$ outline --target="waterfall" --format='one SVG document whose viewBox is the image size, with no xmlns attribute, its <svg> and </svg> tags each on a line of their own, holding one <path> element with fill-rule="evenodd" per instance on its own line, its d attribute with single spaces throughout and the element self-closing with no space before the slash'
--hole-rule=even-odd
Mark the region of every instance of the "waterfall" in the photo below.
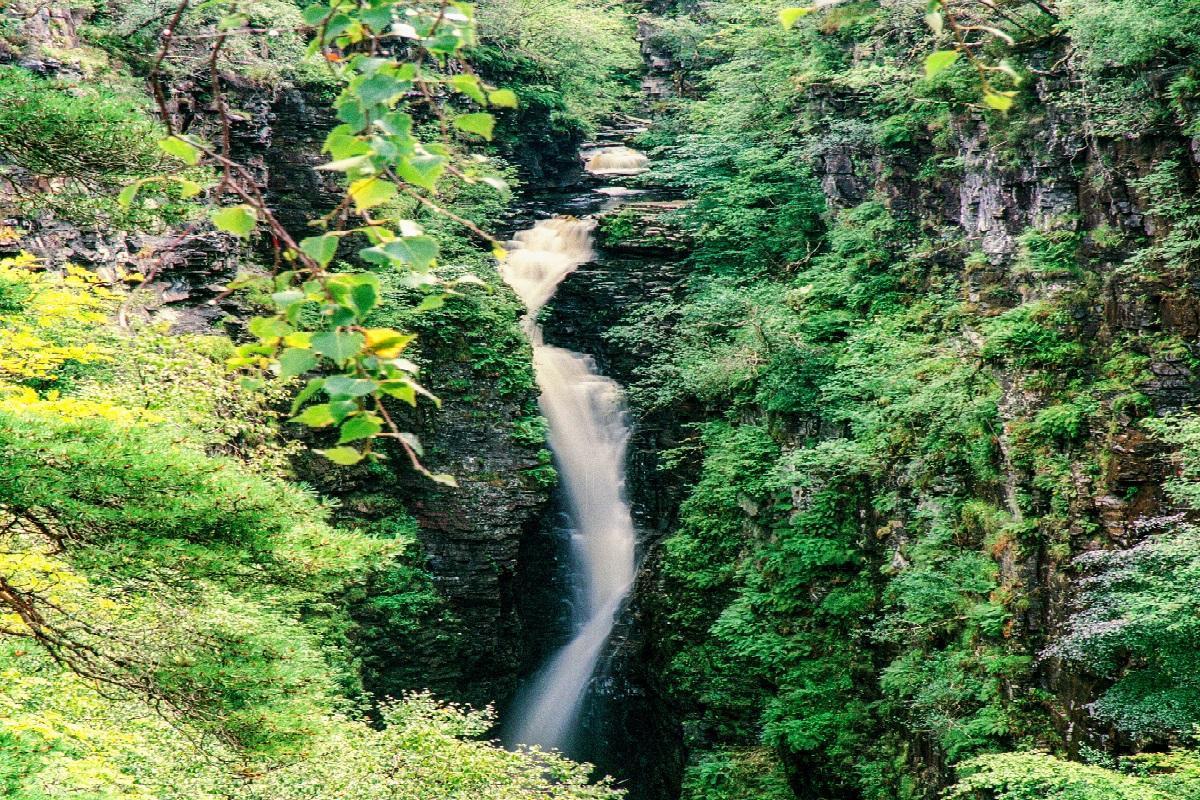
<svg viewBox="0 0 1200 800">
<path fill-rule="evenodd" d="M 635 534 L 630 508 L 624 494 L 625 454 L 629 433 L 620 386 L 598 373 L 591 357 L 545 344 L 536 317 L 565 277 L 593 257 L 592 242 L 596 221 L 556 216 L 516 235 L 501 274 L 528 307 L 524 325 L 534 348 L 534 366 L 541 392 L 540 407 L 548 422 L 550 445 L 556 459 L 572 525 L 573 578 L 579 598 L 573 637 L 562 649 L 552 655 L 524 689 L 513 710 L 507 738 L 514 743 L 561 749 L 568 744 L 589 683 L 635 575 Z"/>
<path fill-rule="evenodd" d="M 585 166 L 586 171 L 596 176 L 627 176 L 638 175 L 649 170 L 649 159 L 642 153 L 624 146 L 613 146 L 599 149 L 588 154 Z"/>
</svg>

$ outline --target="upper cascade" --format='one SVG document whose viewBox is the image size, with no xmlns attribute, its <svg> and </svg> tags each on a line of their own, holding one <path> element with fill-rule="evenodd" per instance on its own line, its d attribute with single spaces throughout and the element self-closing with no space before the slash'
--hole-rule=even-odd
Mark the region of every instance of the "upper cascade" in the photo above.
<svg viewBox="0 0 1200 800">
<path fill-rule="evenodd" d="M 609 146 L 588 153 L 585 165 L 586 171 L 592 175 L 623 176 L 632 176 L 641 174 L 649 171 L 649 159 L 645 154 L 625 146 Z"/>
</svg>

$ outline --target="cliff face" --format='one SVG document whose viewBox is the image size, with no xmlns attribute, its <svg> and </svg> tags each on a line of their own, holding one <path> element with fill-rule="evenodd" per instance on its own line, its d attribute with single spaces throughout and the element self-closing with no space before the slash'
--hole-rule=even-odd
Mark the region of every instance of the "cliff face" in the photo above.
<svg viewBox="0 0 1200 800">
<path fill-rule="evenodd" d="M 683 282 L 668 299 L 627 310 L 610 340 L 638 356 L 627 382 L 643 419 L 700 424 L 670 441 L 669 467 L 651 479 L 672 507 L 661 546 L 651 548 L 639 596 L 648 647 L 641 657 L 687 734 L 684 797 L 932 797 L 955 781 L 962 763 L 980 752 L 1040 748 L 1075 759 L 1122 755 L 1173 741 L 1169 730 L 1134 735 L 1119 714 L 1097 712 L 1097 701 L 1140 660 L 1119 650 L 1108 666 L 1064 656 L 1059 641 L 1078 632 L 1080 605 L 1099 583 L 1080 555 L 1136 547 L 1180 508 L 1163 486 L 1179 473 L 1174 448 L 1153 433 L 1146 420 L 1192 410 L 1198 400 L 1194 214 L 1200 160 L 1189 98 L 1178 101 L 1187 69 L 1176 53 L 1160 51 L 1139 74 L 1114 40 L 1097 53 L 1095 3 L 1009 4 L 1022 44 L 1007 55 L 1025 74 L 1017 106 L 1006 115 L 984 110 L 968 71 L 922 83 L 919 55 L 934 50 L 913 3 L 849 3 L 783 34 L 767 7 L 718 4 L 642 23 L 664 80 L 686 96 L 662 101 L 659 126 L 647 137 L 660 171 L 692 204 L 664 219 L 695 237 Z M 694 25 L 714 34 L 697 47 Z"/>
<path fill-rule="evenodd" d="M 410 420 L 426 447 L 428 467 L 457 476 L 459 489 L 440 489 L 411 472 L 399 453 L 383 468 L 339 471 L 321 459 L 300 455 L 295 466 L 299 478 L 340 504 L 339 516 L 346 525 L 376 527 L 385 535 L 415 535 L 418 544 L 397 569 L 428 573 L 431 585 L 425 617 L 416 628 L 395 629 L 386 609 L 389 585 L 367 587 L 358 610 L 367 689 L 382 696 L 429 688 L 443 696 L 482 707 L 510 694 L 525 654 L 515 586 L 519 550 L 539 526 L 549 500 L 552 477 L 536 417 L 536 396 L 527 347 L 517 325 L 518 303 L 503 287 L 496 297 L 465 297 L 430 318 L 406 319 L 403 324 L 423 329 L 419 355 L 430 376 L 430 388 L 445 400 L 442 410 L 423 409 Z M 0 200 L 14 234 L 0 241 L 4 253 L 29 251 L 54 268 L 70 262 L 111 276 L 131 272 L 147 276 L 137 312 L 169 323 L 176 332 L 237 331 L 254 310 L 224 287 L 245 265 L 253 268 L 263 254 L 211 229 L 205 220 L 159 223 L 150 232 L 73 217 L 69 207 L 26 213 L 19 198 L 54 191 L 69 179 L 44 180 L 16 166 L 0 177 Z M 236 158 L 251 169 L 281 221 L 302 235 L 309 221 L 329 211 L 340 197 L 330 179 L 312 168 L 328 159 L 319 152 L 327 131 L 336 123 L 330 110 L 327 85 L 252 80 L 232 71 L 222 77 L 234 114 L 232 136 Z M 132 96 L 144 90 L 140 80 L 124 77 L 79 35 L 88 14 L 60 4 L 26 3 L 7 10 L 20 27 L 0 59 L 39 76 L 127 86 Z M 189 75 L 170 81 L 166 103 L 179 130 L 211 136 L 215 125 L 208 84 Z M 103 186 L 90 189 L 99 197 L 119 189 Z M 487 278 L 487 259 L 480 253 L 478 271 Z"/>
<path fill-rule="evenodd" d="M 1090 350 L 1087 370 L 1102 374 L 1104 360 L 1126 350 L 1146 357 L 1144 369 L 1132 385 L 1093 394 L 1098 406 L 1085 432 L 1064 451 L 1070 463 L 1062 484 L 1048 490 L 1038 481 L 1046 476 L 1020 452 L 1029 421 L 1072 391 L 1066 374 L 1050 378 L 1049 386 L 1031 386 L 1029 368 L 989 365 L 998 393 L 996 443 L 1004 506 L 1015 520 L 1036 519 L 1053 503 L 1062 503 L 1062 532 L 1034 546 L 1013 541 L 992 549 L 1002 585 L 1021 593 L 1023 605 L 1005 634 L 1036 655 L 1064 632 L 1076 589 L 1072 558 L 1091 549 L 1126 548 L 1140 541 L 1139 520 L 1174 511 L 1161 488 L 1172 472 L 1166 446 L 1148 438 L 1139 420 L 1195 408 L 1200 388 L 1194 369 L 1198 304 L 1193 285 L 1194 264 L 1187 259 L 1160 264 L 1164 271 L 1151 276 L 1122 266 L 1168 233 L 1159 198 L 1144 183 L 1165 161 L 1177 165 L 1178 190 L 1189 197 L 1200 176 L 1197 142 L 1180 127 L 1130 131 L 1099 130 L 1073 91 L 1086 81 L 1064 49 L 1053 45 L 1028 54 L 1040 68 L 1029 91 L 1020 138 L 1013 142 L 1003 122 L 978 113 L 954 113 L 938 146 L 920 136 L 909 146 L 889 150 L 865 142 L 841 143 L 835 127 L 873 119 L 854 93 L 819 90 L 809 93 L 799 118 L 812 144 L 812 167 L 832 214 L 876 197 L 897 218 L 910 221 L 929 237 L 976 255 L 951 267 L 970 313 L 961 334 L 966 341 L 983 341 L 978 329 L 1005 312 L 1031 303 L 1060 304 L 1070 316 L 1062 326 Z M 1088 706 L 1100 688 L 1093 677 L 1048 658 L 1036 660 L 1025 685 L 1009 687 L 1012 692 L 1046 691 L 1054 698 L 1047 715 L 1069 751 L 1098 746 L 1113 733 L 1107 724 L 1089 717 Z M 1064 268 L 1037 275 L 1029 270 L 1031 232 L 1081 238 L 1081 246 L 1067 260 L 1087 265 L 1086 271 Z M 902 553 L 911 534 L 904 520 L 880 518 L 884 553 Z M 931 158 L 955 165 L 943 174 L 917 174 Z M 1127 390 L 1143 395 L 1144 406 L 1129 408 Z M 1165 338 L 1181 343 L 1181 348 L 1155 346 Z M 945 780 L 945 765 L 934 764 L 939 781 Z M 1095 231 L 1113 234 L 1098 243 Z"/>
</svg>

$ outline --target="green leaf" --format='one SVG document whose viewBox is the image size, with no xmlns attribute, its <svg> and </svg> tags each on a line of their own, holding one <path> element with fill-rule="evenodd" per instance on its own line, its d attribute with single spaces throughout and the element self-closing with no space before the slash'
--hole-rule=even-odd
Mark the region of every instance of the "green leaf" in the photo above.
<svg viewBox="0 0 1200 800">
<path fill-rule="evenodd" d="M 352 132 L 349 126 L 339 126 L 327 136 L 321 151 L 328 153 L 335 161 L 348 159 L 369 154 L 371 149 L 368 143 L 362 140 Z M 324 168 L 328 169 L 328 164 Z"/>
<path fill-rule="evenodd" d="M 412 135 L 413 121 L 411 115 L 398 111 L 387 114 L 377 123 L 388 135 L 399 137 L 406 140 L 411 139 Z"/>
<path fill-rule="evenodd" d="M 354 332 L 329 331 L 313 335 L 312 344 L 314 350 L 338 363 L 344 362 L 356 355 L 361 351 L 365 340 L 362 334 Z"/>
<path fill-rule="evenodd" d="M 452 88 L 457 92 L 466 95 L 480 104 L 484 104 L 487 100 L 480 85 L 480 81 L 476 76 L 467 74 L 459 74 L 451 77 L 449 81 Z"/>
<path fill-rule="evenodd" d="M 1001 111 L 1007 111 L 1011 109 L 1014 103 L 1014 99 L 1016 95 L 1015 91 L 998 92 L 989 90 L 984 92 L 983 99 L 985 104 L 990 108 Z"/>
<path fill-rule="evenodd" d="M 180 196 L 184 199 L 189 199 L 198 195 L 203 191 L 203 186 L 198 182 L 183 178 L 175 178 L 180 187 Z"/>
<path fill-rule="evenodd" d="M 301 375 L 315 368 L 318 362 L 317 358 L 309 349 L 295 348 L 288 348 L 283 351 L 278 360 L 280 365 L 280 377 L 285 379 Z"/>
<path fill-rule="evenodd" d="M 440 484 L 455 488 L 457 488 L 458 484 L 456 479 L 453 475 L 445 473 L 437 474 L 430 473 L 426 475 L 433 481 Z"/>
<path fill-rule="evenodd" d="M 428 236 L 412 236 L 394 240 L 378 247 L 365 249 L 359 253 L 368 262 L 383 264 L 401 263 L 417 270 L 427 270 L 437 258 L 438 248 L 436 240 Z"/>
<path fill-rule="evenodd" d="M 335 422 L 339 424 L 351 415 L 359 412 L 361 410 L 356 399 L 331 399 L 329 405 Z"/>
<path fill-rule="evenodd" d="M 364 212 L 372 208 L 388 202 L 395 198 L 397 194 L 397 187 L 389 181 L 376 177 L 372 177 L 355 181 L 350 185 L 349 192 L 359 212 Z"/>
<path fill-rule="evenodd" d="M 331 234 L 326 234 L 321 236 L 306 238 L 300 242 L 300 250 L 323 267 L 327 266 L 332 260 L 336 253 L 340 238 Z"/>
<path fill-rule="evenodd" d="M 513 91 L 506 89 L 500 89 L 488 93 L 488 101 L 493 106 L 503 108 L 518 108 L 518 97 Z"/>
<path fill-rule="evenodd" d="M 394 99 L 399 97 L 410 88 L 410 84 L 399 81 L 387 74 L 380 73 L 363 80 L 357 89 L 358 94 L 363 103 L 369 106 L 390 104 Z"/>
<path fill-rule="evenodd" d="M 385 32 L 393 23 L 395 16 L 395 6 L 389 2 L 382 4 L 379 8 L 367 9 L 361 12 L 361 18 L 364 23 L 368 25 L 375 31 L 381 33 Z"/>
<path fill-rule="evenodd" d="M 328 404 L 320 404 L 307 407 L 302 413 L 288 421 L 293 423 L 300 424 L 315 428 L 327 427 L 335 423 L 335 419 L 332 410 Z"/>
<path fill-rule="evenodd" d="M 489 141 L 492 139 L 495 125 L 495 117 L 489 113 L 482 112 L 462 115 L 454 117 L 454 126 L 463 131 L 480 136 Z"/>
<path fill-rule="evenodd" d="M 253 231 L 257 223 L 256 212 L 248 205 L 239 205 L 216 210 L 212 214 L 212 222 L 218 229 L 232 234 L 241 238 L 248 238 Z"/>
<path fill-rule="evenodd" d="M 445 295 L 441 294 L 427 295 L 418 306 L 413 310 L 418 313 L 439 309 L 444 306 L 445 300 Z"/>
<path fill-rule="evenodd" d="M 324 389 L 326 393 L 333 397 L 343 398 L 348 397 L 362 397 L 372 393 L 380 386 L 374 381 L 354 378 L 344 375 L 335 375 L 326 379 Z"/>
<path fill-rule="evenodd" d="M 362 452 L 350 447 L 338 447 L 330 449 L 320 450 L 317 451 L 336 464 L 346 466 L 357 464 L 362 461 L 365 456 Z"/>
<path fill-rule="evenodd" d="M 365 283 L 355 287 L 351 291 L 351 300 L 354 308 L 360 317 L 365 317 L 368 312 L 375 308 L 379 300 L 379 296 L 376 287 Z"/>
<path fill-rule="evenodd" d="M 407 182 L 416 186 L 431 190 L 435 188 L 437 181 L 445 170 L 446 158 L 436 155 L 425 155 L 406 158 L 400 161 L 395 168 L 400 177 Z"/>
<path fill-rule="evenodd" d="M 306 386 L 296 397 L 293 401 L 291 408 L 291 413 L 295 415 L 301 406 L 317 394 L 324 384 L 324 378 L 314 378 L 309 380 Z"/>
<path fill-rule="evenodd" d="M 323 3 L 318 3 L 305 8 L 302 15 L 305 23 L 310 26 L 318 26 L 329 14 L 331 10 L 329 6 Z"/>
<path fill-rule="evenodd" d="M 942 14 L 937 12 L 932 12 L 923 17 L 926 23 L 936 36 L 940 36 L 944 29 L 944 19 Z"/>
<path fill-rule="evenodd" d="M 800 19 L 812 13 L 815 9 L 812 7 L 788 7 L 780 10 L 779 15 L 779 20 L 784 27 L 789 29 L 795 26 Z"/>
<path fill-rule="evenodd" d="M 340 444 L 374 437 L 384 429 L 379 417 L 373 414 L 363 414 L 351 417 L 343 423 L 340 430 L 341 434 L 337 443 Z"/>
<path fill-rule="evenodd" d="M 415 388 L 411 383 L 404 381 L 390 381 L 382 384 L 381 389 L 385 394 L 398 399 L 415 407 L 417 394 Z"/>
<path fill-rule="evenodd" d="M 173 136 L 159 141 L 158 145 L 164 152 L 193 166 L 199 163 L 201 153 L 194 145 L 179 137 Z"/>
<path fill-rule="evenodd" d="M 340 324 L 350 324 L 356 318 L 364 316 L 378 304 L 381 289 L 378 277 L 370 273 L 347 273 L 337 275 L 327 281 L 326 287 L 334 300 L 352 313 L 349 320 Z"/>
<path fill-rule="evenodd" d="M 251 334 L 264 342 L 268 342 L 282 338 L 293 331 L 292 327 L 283 320 L 276 317 L 257 317 L 250 320 L 247 327 Z"/>
<path fill-rule="evenodd" d="M 143 181 L 137 181 L 125 187 L 118 196 L 117 201 L 119 206 L 124 209 L 130 208 L 133 202 L 143 185 Z"/>
<path fill-rule="evenodd" d="M 959 51 L 955 50 L 944 50 L 931 53 L 925 60 L 925 74 L 927 79 L 931 79 L 951 66 L 959 59 L 960 55 Z"/>
</svg>

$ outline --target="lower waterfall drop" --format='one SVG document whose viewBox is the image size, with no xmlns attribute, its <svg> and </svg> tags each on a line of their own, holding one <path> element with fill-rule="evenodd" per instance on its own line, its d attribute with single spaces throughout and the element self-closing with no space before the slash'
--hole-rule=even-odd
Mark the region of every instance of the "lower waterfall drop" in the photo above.
<svg viewBox="0 0 1200 800">
<path fill-rule="evenodd" d="M 540 401 L 573 528 L 571 548 L 579 602 L 571 641 L 552 655 L 521 692 L 512 711 L 506 738 L 514 743 L 562 749 L 568 745 L 589 684 L 635 576 L 635 533 L 630 507 L 625 495 L 625 458 L 629 432 L 620 385 L 597 373 L 593 358 L 546 344 L 535 318 L 565 277 L 593 257 L 592 243 L 595 221 L 556 216 L 516 235 L 500 272 L 526 305 L 525 328 L 534 349 L 534 366 L 541 393 Z"/>
</svg>

